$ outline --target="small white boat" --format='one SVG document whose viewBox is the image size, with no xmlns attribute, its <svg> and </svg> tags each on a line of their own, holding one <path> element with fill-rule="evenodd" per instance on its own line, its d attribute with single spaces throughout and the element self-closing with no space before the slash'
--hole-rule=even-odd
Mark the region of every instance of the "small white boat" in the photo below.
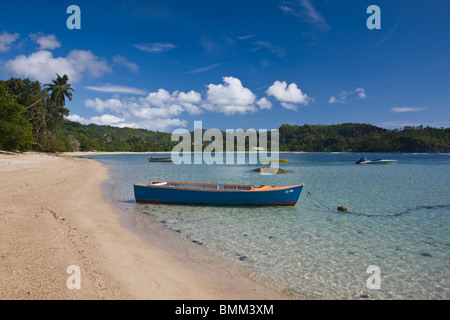
<svg viewBox="0 0 450 320">
<path fill-rule="evenodd" d="M 366 165 L 373 164 L 393 164 L 397 162 L 397 160 L 376 159 L 371 160 L 367 160 L 367 158 L 361 158 L 360 160 L 356 161 L 356 164 Z"/>
</svg>

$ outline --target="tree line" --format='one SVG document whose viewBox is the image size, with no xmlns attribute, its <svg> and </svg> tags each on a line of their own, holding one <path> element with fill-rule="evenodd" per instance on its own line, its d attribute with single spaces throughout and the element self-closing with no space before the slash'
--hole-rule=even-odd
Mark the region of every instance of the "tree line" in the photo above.
<svg viewBox="0 0 450 320">
<path fill-rule="evenodd" d="M 450 128 L 437 128 L 418 126 L 406 126 L 401 129 L 389 130 L 368 124 L 352 123 L 334 125 L 302 125 L 304 126 L 283 124 L 279 129 L 280 139 L 280 150 L 287 151 L 332 152 L 450 152 Z"/>
<path fill-rule="evenodd" d="M 65 108 L 66 98 L 71 100 L 73 90 L 68 82 L 68 75 L 63 75 L 62 77 L 57 74 L 57 78 L 50 83 L 45 84 L 43 89 L 38 81 L 33 82 L 29 79 L 12 78 L 6 81 L 0 80 L 0 149 L 5 150 L 13 150 L 24 151 L 28 150 L 51 151 L 56 151 L 65 148 L 65 137 L 59 133 L 59 129 L 65 117 L 69 115 L 69 109 Z"/>
<path fill-rule="evenodd" d="M 56 79 L 42 87 L 39 82 L 26 79 L 12 78 L 5 81 L 0 79 L 0 150 L 17 151 L 87 151 L 91 150 L 112 152 L 117 151 L 144 152 L 171 151 L 178 141 L 171 141 L 171 134 L 143 129 L 121 128 L 96 124 L 85 125 L 67 120 L 70 111 L 65 107 L 66 99 L 71 100 L 73 91 L 66 75 L 61 76 L 57 75 Z M 354 123 L 346 123 L 335 125 L 295 125 L 283 124 L 279 129 L 279 151 L 338 152 L 450 152 L 450 128 L 415 127 L 409 126 L 399 129 L 389 130 L 368 124 Z M 205 142 L 204 148 L 209 142 Z"/>
</svg>

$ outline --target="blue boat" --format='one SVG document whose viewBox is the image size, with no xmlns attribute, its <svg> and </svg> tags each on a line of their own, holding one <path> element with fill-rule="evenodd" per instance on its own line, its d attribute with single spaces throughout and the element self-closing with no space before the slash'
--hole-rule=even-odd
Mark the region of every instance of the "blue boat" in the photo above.
<svg viewBox="0 0 450 320">
<path fill-rule="evenodd" d="M 134 184 L 134 191 L 136 202 L 141 203 L 172 204 L 207 205 L 251 206 L 294 206 L 298 200 L 304 185 L 302 184 L 282 186 L 274 186 L 262 185 L 258 187 L 247 185 L 207 184 L 176 182 L 151 181 L 149 185 L 139 184 Z"/>
</svg>

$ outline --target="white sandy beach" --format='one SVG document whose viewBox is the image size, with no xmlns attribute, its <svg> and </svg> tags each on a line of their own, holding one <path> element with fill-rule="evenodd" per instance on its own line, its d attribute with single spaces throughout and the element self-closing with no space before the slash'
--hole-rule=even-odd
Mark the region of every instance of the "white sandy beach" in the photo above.
<svg viewBox="0 0 450 320">
<path fill-rule="evenodd" d="M 107 169 L 98 162 L 86 159 L 74 158 L 69 155 L 56 155 L 36 153 L 13 154 L 1 152 L 0 160 L 0 299 L 168 299 L 202 300 L 207 299 L 288 299 L 288 297 L 255 281 L 236 271 L 231 271 L 223 266 L 178 256 L 155 245 L 121 224 L 119 213 L 104 198 L 101 185 L 108 177 Z M 72 265 L 80 267 L 81 289 L 69 289 L 66 282 L 69 277 L 66 269 Z"/>
</svg>

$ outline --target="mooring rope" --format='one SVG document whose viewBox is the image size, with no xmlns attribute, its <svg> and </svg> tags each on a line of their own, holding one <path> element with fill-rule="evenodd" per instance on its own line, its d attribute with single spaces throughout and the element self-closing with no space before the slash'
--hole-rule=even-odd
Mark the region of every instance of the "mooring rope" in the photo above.
<svg viewBox="0 0 450 320">
<path fill-rule="evenodd" d="M 330 210 L 331 210 L 331 209 L 320 201 L 315 197 L 307 190 L 306 189 L 306 194 L 308 198 L 309 200 L 310 198 L 311 203 L 317 207 L 317 208 L 321 208 L 315 203 L 314 203 L 313 199 L 319 203 L 324 207 Z"/>
</svg>

